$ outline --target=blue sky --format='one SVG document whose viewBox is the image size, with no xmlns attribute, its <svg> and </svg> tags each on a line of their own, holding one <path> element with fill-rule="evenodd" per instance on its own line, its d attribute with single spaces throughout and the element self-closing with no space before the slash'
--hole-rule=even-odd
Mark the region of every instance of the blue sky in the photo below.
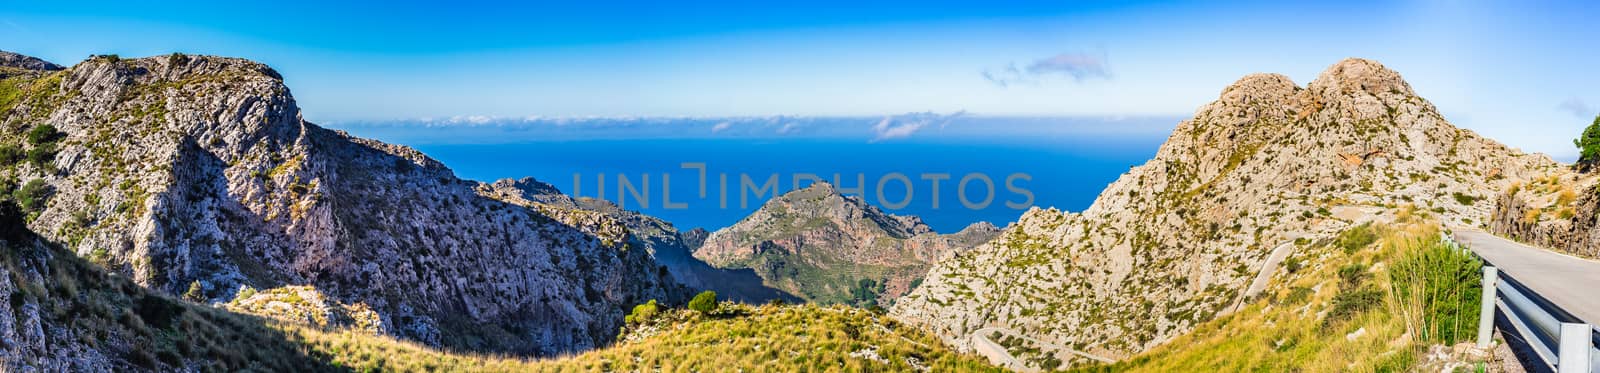
<svg viewBox="0 0 1600 373">
<path fill-rule="evenodd" d="M 1327 66 L 1348 55 L 1375 59 L 1399 71 L 1454 123 L 1519 147 L 1571 159 L 1570 139 L 1600 111 L 1600 78 L 1597 73 L 1600 10 L 1580 2 L 1445 1 L 1241 2 L 881 2 L 865 6 L 853 1 L 761 2 L 569 2 L 546 4 L 379 2 L 330 5 L 312 2 L 5 1 L 0 10 L 0 48 L 71 64 L 97 52 L 139 57 L 176 51 L 246 57 L 272 64 L 285 76 L 309 119 L 335 126 L 342 122 L 453 117 L 880 115 L 914 112 L 966 112 L 980 115 L 1187 116 L 1241 75 L 1254 72 L 1282 72 L 1303 85 Z"/>
</svg>

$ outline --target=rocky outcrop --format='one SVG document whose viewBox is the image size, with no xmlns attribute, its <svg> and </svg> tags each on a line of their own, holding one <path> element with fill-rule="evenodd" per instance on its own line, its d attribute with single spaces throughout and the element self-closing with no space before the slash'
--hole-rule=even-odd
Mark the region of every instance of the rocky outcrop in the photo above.
<svg viewBox="0 0 1600 373">
<path fill-rule="evenodd" d="M 721 268 L 754 269 L 768 284 L 810 301 L 826 303 L 891 300 L 908 291 L 934 261 L 983 243 L 998 233 L 998 229 L 987 223 L 975 224 L 956 234 L 938 235 L 917 217 L 888 214 L 854 196 L 842 196 L 830 183 L 818 182 L 806 188 L 793 191 L 767 201 L 762 207 L 733 225 L 710 234 L 694 253 L 695 257 Z M 875 296 L 865 297 L 860 293 L 863 279 L 883 289 L 867 289 Z"/>
<path fill-rule="evenodd" d="M 221 306 L 227 310 L 236 312 L 253 314 L 325 329 L 355 330 L 375 334 L 388 334 L 382 322 L 381 317 L 368 306 L 362 303 L 350 304 L 342 304 L 330 300 L 314 287 L 308 286 L 286 286 L 279 288 L 258 291 L 244 286 L 233 299 Z"/>
<path fill-rule="evenodd" d="M 1304 88 L 1277 74 L 1250 74 L 1224 89 L 1217 100 L 1198 109 L 1192 119 L 1181 121 L 1151 161 L 1133 168 L 1104 190 L 1089 209 L 1077 214 L 1048 209 L 1031 209 L 990 243 L 940 262 L 928 274 L 924 283 L 892 308 L 893 315 L 939 334 L 950 344 L 965 349 L 971 332 L 986 327 L 1003 327 L 1049 342 L 1105 356 L 1129 356 L 1159 344 L 1223 313 L 1239 298 L 1273 247 L 1300 237 L 1328 234 L 1401 205 L 1411 205 L 1456 224 L 1475 224 L 1490 216 L 1491 203 L 1479 199 L 1493 195 L 1516 179 L 1537 174 L 1556 164 L 1546 156 L 1525 154 L 1447 123 L 1433 106 L 1418 96 L 1398 74 L 1370 60 L 1348 59 L 1335 64 Z"/>
<path fill-rule="evenodd" d="M 478 182 L 459 179 L 445 166 L 413 149 L 354 137 L 305 122 L 280 76 L 266 65 L 239 59 L 175 54 L 141 59 L 95 57 L 63 71 L 37 73 L 17 84 L 21 97 L 10 107 L 0 107 L 1 144 L 30 152 L 29 161 L 3 165 L 8 186 L 32 183 L 41 196 L 31 209 L 28 227 L 80 255 L 149 288 L 179 294 L 198 282 L 202 296 L 214 301 L 228 301 L 242 285 L 265 290 L 293 285 L 313 286 L 335 303 L 369 305 L 390 333 L 432 345 L 465 350 L 546 356 L 594 348 L 610 342 L 623 322 L 623 308 L 652 299 L 680 301 L 688 292 L 656 265 L 648 252 L 605 238 L 624 234 L 600 220 L 559 221 L 537 210 L 480 195 Z M 57 136 L 25 136 L 53 129 Z"/>
<path fill-rule="evenodd" d="M 531 178 L 504 179 L 478 187 L 481 195 L 533 208 L 559 220 L 582 227 L 622 227 L 622 230 L 600 230 L 589 232 L 609 241 L 624 242 L 631 247 L 643 248 L 678 281 L 692 289 L 715 291 L 721 298 L 748 303 L 763 303 L 776 299 L 794 301 L 798 299 L 781 291 L 763 285 L 762 281 L 752 270 L 719 269 L 691 256 L 692 248 L 699 246 L 706 234 L 704 229 L 697 228 L 686 232 L 680 232 L 670 223 L 654 217 L 623 209 L 608 201 L 584 197 L 572 198 L 553 186 Z M 607 232 L 623 233 L 616 236 Z"/>
<path fill-rule="evenodd" d="M 38 58 L 5 51 L 0 51 L 0 67 L 7 67 L 28 70 L 47 71 L 55 71 L 64 69 L 63 67 Z"/>
<path fill-rule="evenodd" d="M 1521 181 L 1497 196 L 1496 210 L 1488 225 L 1489 230 L 1496 234 L 1513 238 L 1519 241 L 1585 258 L 1600 259 L 1600 187 L 1600 175 L 1577 173 L 1567 168 L 1552 169 L 1546 176 Z"/>
</svg>

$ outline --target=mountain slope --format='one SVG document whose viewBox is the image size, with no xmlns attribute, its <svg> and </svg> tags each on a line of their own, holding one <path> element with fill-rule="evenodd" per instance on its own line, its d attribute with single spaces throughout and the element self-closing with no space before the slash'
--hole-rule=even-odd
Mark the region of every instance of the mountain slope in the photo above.
<svg viewBox="0 0 1600 373">
<path fill-rule="evenodd" d="M 764 286 L 761 279 L 752 270 L 722 269 L 713 267 L 691 256 L 691 248 L 699 246 L 705 230 L 697 229 L 681 233 L 670 223 L 655 217 L 623 209 L 608 201 L 584 197 L 572 198 L 553 186 L 531 178 L 504 179 L 479 187 L 480 194 L 519 205 L 532 207 L 561 221 L 579 221 L 597 214 L 611 219 L 626 228 L 628 244 L 645 249 L 657 263 L 663 265 L 677 281 L 693 289 L 714 291 L 723 298 L 750 303 L 762 303 L 775 299 L 794 301 L 798 299 L 779 290 Z"/>
<path fill-rule="evenodd" d="M 603 220 L 561 223 L 535 210 L 478 195 L 478 183 L 456 178 L 449 169 L 413 149 L 353 137 L 305 122 L 280 76 L 267 66 L 240 59 L 178 54 L 138 59 L 98 56 L 62 71 L 9 69 L 3 88 L 18 94 L 0 108 L 0 145 L 28 152 L 27 160 L 7 159 L 2 176 L 28 193 L 29 228 L 81 255 L 150 288 L 177 295 L 197 285 L 199 298 L 227 301 L 244 285 L 264 290 L 292 285 L 312 285 L 341 304 L 362 304 L 378 312 L 384 332 L 434 345 L 460 349 L 550 355 L 593 348 L 610 342 L 622 322 L 624 308 L 647 300 L 680 301 L 687 293 L 644 252 L 598 236 Z"/>
<path fill-rule="evenodd" d="M 0 371 L 176 371 L 184 367 L 213 371 L 239 371 L 249 368 L 274 371 L 336 371 L 325 356 L 309 354 L 299 343 L 264 320 L 193 305 L 151 292 L 124 278 L 108 275 L 95 266 L 45 241 L 24 228 L 23 213 L 11 201 L 0 201 L 0 298 L 6 298 L 0 305 Z"/>
<path fill-rule="evenodd" d="M 1281 74 L 1248 75 L 1223 90 L 1218 100 L 1200 108 L 1192 119 L 1181 122 L 1151 161 L 1131 169 L 1112 184 L 1081 214 L 1034 208 L 992 242 L 940 263 L 930 271 L 924 284 L 894 306 L 893 314 L 931 330 L 956 347 L 969 348 L 969 333 L 984 327 L 1006 328 L 1049 342 L 1116 358 L 1144 351 L 1232 309 L 1273 248 L 1301 237 L 1324 236 L 1361 221 L 1386 219 L 1391 206 L 1414 204 L 1456 224 L 1483 221 L 1492 207 L 1477 200 L 1505 187 L 1513 179 L 1535 174 L 1555 163 L 1544 156 L 1524 154 L 1447 123 L 1433 106 L 1415 94 L 1398 74 L 1370 60 L 1348 59 L 1335 64 L 1302 89 Z"/>
<path fill-rule="evenodd" d="M 659 315 L 628 329 L 625 342 L 561 359 L 529 360 L 442 351 L 355 329 L 336 329 L 257 318 L 170 298 L 148 290 L 123 277 L 111 275 L 25 229 L 22 210 L 8 200 L 0 200 L 0 304 L 0 371 L 107 371 L 130 372 L 175 371 L 453 371 L 476 372 L 666 369 L 723 370 L 730 369 L 765 370 L 827 365 L 874 370 L 992 371 L 979 358 L 943 349 L 931 336 L 882 316 L 857 309 L 812 306 L 754 307 L 724 303 L 715 315 L 705 316 L 683 309 L 660 310 Z"/>
<path fill-rule="evenodd" d="M 880 300 L 891 300 L 908 291 L 934 261 L 982 243 L 993 237 L 998 229 L 986 223 L 977 223 L 956 234 L 938 235 L 917 217 L 886 214 L 855 196 L 842 196 L 830 183 L 816 182 L 806 188 L 792 191 L 767 201 L 762 207 L 733 225 L 710 234 L 693 255 L 719 268 L 753 268 L 768 284 L 810 301 L 823 303 L 850 302 L 860 305 L 875 304 Z"/>
</svg>

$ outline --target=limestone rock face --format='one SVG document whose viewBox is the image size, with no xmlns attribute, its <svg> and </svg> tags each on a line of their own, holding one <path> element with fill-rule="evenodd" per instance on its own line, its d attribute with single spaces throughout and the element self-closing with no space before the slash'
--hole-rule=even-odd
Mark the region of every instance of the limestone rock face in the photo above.
<svg viewBox="0 0 1600 373">
<path fill-rule="evenodd" d="M 7 165 L 2 176 L 10 183 L 42 182 L 50 197 L 33 212 L 28 228 L 144 286 L 175 295 L 198 281 L 206 298 L 226 302 L 242 284 L 263 290 L 293 285 L 313 286 L 334 303 L 369 305 L 389 333 L 433 345 L 467 350 L 548 356 L 602 346 L 615 337 L 626 307 L 652 299 L 671 301 L 686 293 L 647 253 L 606 237 L 623 235 L 620 225 L 610 232 L 598 222 L 561 222 L 537 210 L 478 194 L 480 183 L 457 178 L 449 168 L 411 148 L 357 138 L 304 121 L 281 77 L 268 66 L 246 60 L 205 56 L 175 55 L 136 59 L 92 58 L 62 71 L 33 73 L 21 86 L 22 96 L 13 107 L 0 107 L 1 142 L 30 151 L 43 149 L 54 155 L 46 161 Z M 22 134 L 47 124 L 60 130 L 59 138 L 38 145 Z"/>
<path fill-rule="evenodd" d="M 810 301 L 828 303 L 891 300 L 908 291 L 934 261 L 983 243 L 998 233 L 998 229 L 987 223 L 975 224 L 958 233 L 946 235 L 937 234 L 917 217 L 888 214 L 854 196 L 841 195 L 832 184 L 817 182 L 806 188 L 793 191 L 767 201 L 761 208 L 734 224 L 709 235 L 693 256 L 721 268 L 753 269 L 768 284 Z M 851 290 L 861 284 L 862 279 L 881 285 L 882 289 L 872 289 L 873 297 L 854 296 Z"/>
<path fill-rule="evenodd" d="M 1520 241 L 1586 258 L 1600 259 L 1600 174 L 1581 174 L 1564 167 L 1550 170 L 1547 175 L 1519 181 L 1515 187 L 1509 188 L 1497 196 L 1496 210 L 1488 225 L 1490 231 Z"/>
<path fill-rule="evenodd" d="M 1329 234 L 1396 206 L 1411 205 L 1455 224 L 1474 224 L 1488 218 L 1493 204 L 1485 199 L 1519 178 L 1537 174 L 1556 164 L 1546 156 L 1525 154 L 1447 123 L 1433 106 L 1415 94 L 1398 74 L 1370 60 L 1348 59 L 1334 65 L 1302 89 L 1280 74 L 1249 74 L 1223 90 L 1217 100 L 1198 109 L 1192 119 L 1181 121 L 1151 161 L 1131 169 L 1103 191 L 1091 207 L 1078 214 L 1043 208 L 1030 210 L 991 242 L 938 263 L 928 274 L 923 285 L 902 299 L 890 310 L 895 316 L 939 334 L 952 346 L 967 350 L 970 332 L 987 327 L 1003 327 L 1049 342 L 1112 357 L 1128 356 L 1148 349 L 1224 312 L 1236 302 L 1272 248 L 1297 238 Z"/>
</svg>

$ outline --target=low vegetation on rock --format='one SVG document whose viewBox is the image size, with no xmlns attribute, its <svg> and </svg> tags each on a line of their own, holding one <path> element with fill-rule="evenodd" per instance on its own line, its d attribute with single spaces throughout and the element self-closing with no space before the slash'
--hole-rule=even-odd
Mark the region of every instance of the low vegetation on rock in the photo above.
<svg viewBox="0 0 1600 373">
<path fill-rule="evenodd" d="M 824 304 L 847 304 L 863 307 L 886 305 L 908 292 L 934 262 L 981 244 L 995 237 L 1000 230 L 987 223 L 976 223 L 957 233 L 938 234 L 916 217 L 889 214 L 853 195 L 842 195 L 839 189 L 827 182 L 815 182 L 805 188 L 794 190 L 769 200 L 759 209 L 731 226 L 711 233 L 694 253 L 695 257 L 720 268 L 753 270 L 768 286 L 783 290 L 803 300 Z M 870 281 L 872 286 L 859 286 Z"/>
<path fill-rule="evenodd" d="M 1442 241 L 1436 219 L 1417 211 L 1389 224 L 1364 225 L 1349 229 L 1339 237 L 1373 235 L 1379 238 L 1350 250 L 1342 239 L 1308 241 L 1288 263 L 1302 263 L 1303 268 L 1275 281 L 1277 291 L 1267 292 L 1233 313 L 1199 325 L 1190 333 L 1117 364 L 1079 367 L 1075 371 L 1158 372 L 1189 371 L 1290 371 L 1313 372 L 1374 371 L 1477 371 L 1493 363 L 1480 358 L 1430 362 L 1427 352 L 1441 346 L 1452 347 L 1475 338 L 1481 262 Z"/>
</svg>

